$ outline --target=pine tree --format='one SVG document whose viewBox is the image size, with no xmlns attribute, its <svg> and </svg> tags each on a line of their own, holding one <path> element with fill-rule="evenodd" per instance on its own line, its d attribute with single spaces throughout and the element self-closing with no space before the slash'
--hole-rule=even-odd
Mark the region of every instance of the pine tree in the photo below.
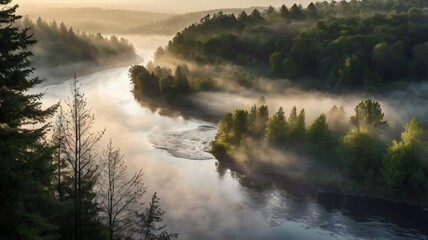
<svg viewBox="0 0 428 240">
<path fill-rule="evenodd" d="M 55 148 L 52 161 L 51 166 L 55 168 L 52 183 L 52 187 L 53 193 L 56 199 L 60 202 L 66 200 L 70 193 L 69 185 L 70 177 L 69 164 L 66 157 L 65 132 L 65 117 L 61 105 L 57 114 L 55 123 L 53 127 L 52 138 L 51 143 Z"/>
<path fill-rule="evenodd" d="M 166 225 L 158 226 L 163 220 L 162 218 L 165 213 L 160 207 L 159 202 L 160 199 L 157 197 L 157 193 L 155 192 L 152 197 L 151 201 L 148 208 L 141 214 L 139 216 L 141 221 L 140 230 L 140 235 L 141 235 L 140 239 L 145 240 L 154 240 L 158 239 L 167 240 L 173 239 L 178 237 L 178 233 L 169 233 L 165 231 Z"/>
<path fill-rule="evenodd" d="M 29 76 L 34 70 L 30 65 L 29 58 L 33 55 L 27 48 L 37 43 L 29 33 L 29 29 L 19 29 L 15 23 L 22 16 L 15 15 L 18 5 L 10 6 L 11 0 L 0 0 L 0 132 L 0 239 L 54 239 L 55 227 L 49 220 L 52 200 L 48 192 L 52 173 L 50 165 L 52 150 L 45 140 L 45 136 L 50 126 L 47 119 L 53 115 L 57 105 L 42 110 L 41 103 L 42 94 L 28 94 L 27 91 L 42 82 L 38 77 L 30 78 Z"/>
</svg>

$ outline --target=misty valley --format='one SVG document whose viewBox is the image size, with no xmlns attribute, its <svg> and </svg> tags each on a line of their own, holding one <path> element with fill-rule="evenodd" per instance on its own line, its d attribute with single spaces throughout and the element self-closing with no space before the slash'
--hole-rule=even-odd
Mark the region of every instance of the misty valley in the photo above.
<svg viewBox="0 0 428 240">
<path fill-rule="evenodd" d="M 172 12 L 165 6 L 146 8 L 144 4 L 126 0 L 116 9 L 109 0 L 70 3 L 55 1 L 38 4 L 31 1 L 0 0 L 0 239 L 151 239 L 428 239 L 428 22 L 428 3 L 424 0 L 366 0 L 306 2 L 266 1 L 235 4 L 220 2 L 214 10 L 200 5 L 200 11 Z M 182 5 L 195 10 L 191 0 L 185 0 Z"/>
</svg>

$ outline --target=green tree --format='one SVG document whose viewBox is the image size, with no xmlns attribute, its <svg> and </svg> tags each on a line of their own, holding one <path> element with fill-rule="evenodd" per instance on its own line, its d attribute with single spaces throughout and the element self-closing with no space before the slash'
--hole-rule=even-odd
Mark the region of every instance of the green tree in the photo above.
<svg viewBox="0 0 428 240">
<path fill-rule="evenodd" d="M 186 93 L 189 89 L 189 82 L 187 77 L 182 66 L 177 66 L 174 76 L 174 86 L 176 93 L 177 94 L 181 94 Z"/>
<path fill-rule="evenodd" d="M 229 142 L 230 137 L 233 126 L 233 115 L 232 113 L 228 113 L 224 115 L 219 124 L 219 126 L 216 137 L 216 140 L 222 142 Z"/>
<path fill-rule="evenodd" d="M 165 231 L 166 225 L 160 225 L 163 221 L 162 217 L 166 213 L 160 208 L 159 201 L 160 200 L 157 196 L 157 193 L 155 192 L 150 203 L 148 208 L 141 214 L 139 214 L 140 220 L 140 229 L 139 231 L 140 235 L 140 239 L 149 240 L 158 240 L 156 239 L 168 240 L 173 239 L 178 237 L 178 233 L 169 233 Z"/>
<path fill-rule="evenodd" d="M 52 138 L 51 143 L 55 148 L 51 165 L 55 169 L 52 183 L 53 193 L 56 198 L 59 202 L 62 202 L 71 196 L 68 196 L 71 192 L 69 187 L 71 186 L 70 180 L 70 166 L 67 160 L 66 146 L 65 139 L 65 117 L 61 105 L 57 114 L 57 118 L 53 127 Z"/>
<path fill-rule="evenodd" d="M 318 11 L 315 5 L 311 2 L 307 7 L 305 10 L 305 15 L 310 18 L 313 19 L 319 18 L 318 17 Z"/>
<path fill-rule="evenodd" d="M 351 57 L 346 58 L 345 62 L 345 66 L 341 69 L 339 71 L 339 79 L 337 83 L 336 82 L 336 87 L 341 88 L 363 87 L 363 76 L 364 70 L 366 67 L 363 61 L 362 61 L 355 55 L 354 55 Z"/>
<path fill-rule="evenodd" d="M 297 66 L 295 62 L 290 58 L 285 58 L 282 63 L 282 66 L 283 76 L 286 78 L 293 80 L 297 78 Z"/>
<path fill-rule="evenodd" d="M 305 137 L 305 112 L 303 108 L 300 112 L 298 116 L 297 114 L 297 110 L 295 105 L 290 113 L 289 120 L 288 136 L 290 140 L 291 141 L 295 143 L 296 140 L 299 141 L 303 140 Z"/>
<path fill-rule="evenodd" d="M 412 51 L 413 59 L 413 63 L 415 70 L 416 73 L 419 78 L 427 78 L 428 76 L 428 58 L 425 56 L 428 56 L 428 42 L 424 42 L 426 43 L 420 44 L 415 46 Z"/>
<path fill-rule="evenodd" d="M 10 5 L 11 0 L 0 0 L 0 127 L 0 239 L 54 239 L 56 232 L 55 225 L 52 221 L 52 213 L 55 209 L 51 197 L 48 192 L 50 188 L 52 172 L 50 165 L 53 149 L 46 144 L 45 138 L 50 125 L 45 121 L 54 114 L 57 105 L 42 110 L 41 101 L 43 94 L 28 94 L 29 90 L 42 82 L 39 78 L 29 78 L 33 70 L 29 60 L 32 55 L 27 49 L 36 42 L 29 33 L 29 29 L 20 29 L 15 22 L 22 17 L 15 14 L 18 5 Z"/>
<path fill-rule="evenodd" d="M 282 18 L 287 19 L 289 16 L 289 11 L 287 7 L 283 4 L 280 8 L 279 14 Z"/>
<path fill-rule="evenodd" d="M 309 129 L 307 135 L 308 143 L 313 152 L 315 156 L 320 157 L 323 161 L 333 157 L 332 151 L 331 151 L 333 147 L 333 143 L 327 123 L 326 114 L 321 114 L 313 123 Z"/>
<path fill-rule="evenodd" d="M 219 124 L 219 126 L 216 134 L 215 139 L 212 143 L 212 151 L 213 155 L 223 158 L 227 155 L 227 150 L 231 141 L 232 136 L 231 138 L 232 133 L 231 133 L 233 126 L 233 115 L 232 113 L 228 113 L 224 115 Z"/>
<path fill-rule="evenodd" d="M 142 94 L 146 96 L 155 96 L 159 95 L 160 89 L 159 90 L 160 86 L 159 80 L 154 74 L 149 72 L 144 66 L 138 65 L 133 65 L 129 70 L 129 76 L 134 87 L 133 92 L 134 94 L 139 95 L 137 94 Z"/>
<path fill-rule="evenodd" d="M 272 74 L 277 77 L 281 76 L 282 58 L 281 53 L 279 52 L 274 52 L 270 55 L 269 60 L 269 65 L 271 74 Z"/>
<path fill-rule="evenodd" d="M 295 4 L 294 3 L 290 9 L 290 17 L 294 20 L 302 20 L 304 19 L 304 15 L 302 11 L 302 7 L 299 3 L 299 5 Z"/>
<path fill-rule="evenodd" d="M 395 195 L 403 197 L 413 197 L 417 199 L 422 198 L 427 196 L 428 184 L 428 170 L 426 164 L 427 151 L 426 146 L 428 145 L 427 138 L 427 132 L 419 121 L 414 117 L 410 122 L 404 125 L 405 131 L 402 133 L 400 141 L 393 141 L 386 154 L 385 155 L 382 167 L 382 174 L 383 180 L 387 187 L 389 192 Z"/>
<path fill-rule="evenodd" d="M 269 120 L 269 113 L 268 108 L 266 105 L 262 105 L 258 108 L 255 104 L 251 109 L 249 115 L 249 130 L 253 137 L 257 138 L 261 138 L 265 136 L 265 132 L 268 120 Z"/>
<path fill-rule="evenodd" d="M 372 62 L 374 66 L 376 71 L 381 75 L 383 80 L 398 79 L 408 74 L 408 65 L 409 61 L 404 54 L 403 49 L 400 42 L 392 45 L 385 43 L 380 43 L 375 46 L 372 52 Z"/>
<path fill-rule="evenodd" d="M 269 144 L 279 146 L 283 144 L 286 139 L 287 135 L 287 123 L 286 119 L 285 114 L 282 107 L 280 107 L 277 113 L 270 118 L 267 124 L 266 135 L 266 142 Z"/>
<path fill-rule="evenodd" d="M 232 141 L 238 146 L 240 146 L 241 142 L 245 136 L 246 133 L 247 135 L 249 124 L 248 117 L 248 113 L 246 110 L 236 109 L 233 115 L 233 125 L 232 129 L 233 135 L 234 140 Z"/>
<path fill-rule="evenodd" d="M 377 180 L 382 162 L 382 156 L 385 149 L 382 143 L 375 137 L 369 134 L 368 130 L 363 128 L 361 129 L 353 128 L 343 136 L 339 142 L 338 151 L 338 157 L 342 163 L 344 175 L 351 177 L 354 181 L 364 183 L 367 187 L 371 184 L 375 184 Z"/>
<path fill-rule="evenodd" d="M 384 120 L 384 114 L 382 111 L 380 104 L 376 101 L 370 99 L 362 101 L 355 107 L 355 115 L 351 117 L 351 122 L 357 129 L 362 127 L 367 128 L 373 128 L 384 129 L 388 127 L 388 124 L 386 120 Z"/>
</svg>

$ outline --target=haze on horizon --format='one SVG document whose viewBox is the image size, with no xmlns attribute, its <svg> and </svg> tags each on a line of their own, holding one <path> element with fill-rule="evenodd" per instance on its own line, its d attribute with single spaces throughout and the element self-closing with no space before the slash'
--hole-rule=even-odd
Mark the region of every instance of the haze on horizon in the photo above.
<svg viewBox="0 0 428 240">
<path fill-rule="evenodd" d="M 244 8 L 256 6 L 261 6 L 265 7 L 271 5 L 275 7 L 279 7 L 283 4 L 289 6 L 295 3 L 301 3 L 304 7 L 312 1 L 310 0 L 257 0 L 237 1 L 219 0 L 215 1 L 207 0 L 183 0 L 179 1 L 175 0 L 125 0 L 120 2 L 113 0 L 65 0 L 61 1 L 55 0 L 17 0 L 12 3 L 17 3 L 24 7 L 92 7 L 109 8 L 146 11 L 151 12 L 158 12 L 181 13 L 215 9 L 226 8 Z"/>
</svg>

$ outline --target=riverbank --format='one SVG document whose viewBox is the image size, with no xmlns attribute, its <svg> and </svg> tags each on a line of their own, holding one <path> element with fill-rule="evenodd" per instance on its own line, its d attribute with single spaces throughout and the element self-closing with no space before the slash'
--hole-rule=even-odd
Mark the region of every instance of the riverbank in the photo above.
<svg viewBox="0 0 428 240">
<path fill-rule="evenodd" d="M 143 60 L 141 56 L 137 56 L 133 59 L 125 58 L 127 60 L 106 61 L 108 62 L 96 64 L 84 62 L 80 62 L 68 65 L 57 66 L 50 68 L 40 68 L 36 69 L 33 75 L 46 80 L 40 86 L 45 86 L 63 83 L 64 82 L 74 77 L 75 73 L 79 77 L 84 77 L 95 73 L 104 71 L 110 69 L 130 66 L 131 65 L 140 63 Z"/>
<path fill-rule="evenodd" d="M 428 200 L 400 199 L 390 197 L 378 192 L 377 193 L 373 191 L 365 192 L 348 191 L 343 189 L 342 183 L 333 181 L 332 179 L 328 180 L 317 175 L 313 172 L 304 177 L 290 177 L 285 174 L 281 174 L 279 168 L 268 164 L 263 163 L 255 159 L 247 160 L 252 163 L 244 163 L 228 153 L 217 154 L 213 151 L 212 153 L 221 165 L 237 173 L 245 178 L 254 185 L 259 185 L 264 187 L 269 186 L 275 186 L 281 189 L 291 191 L 296 195 L 305 195 L 313 197 L 319 194 L 329 194 L 338 198 L 348 198 L 359 199 L 363 201 L 391 204 L 395 204 L 401 206 L 416 208 L 428 214 Z"/>
</svg>

